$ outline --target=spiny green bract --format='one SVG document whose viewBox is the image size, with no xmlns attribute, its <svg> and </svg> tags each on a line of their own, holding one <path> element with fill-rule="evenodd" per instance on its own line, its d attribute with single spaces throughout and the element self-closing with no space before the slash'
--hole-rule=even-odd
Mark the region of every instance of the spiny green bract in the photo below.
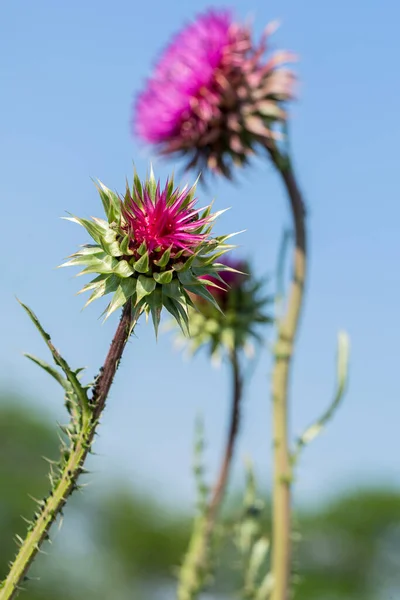
<svg viewBox="0 0 400 600">
<path fill-rule="evenodd" d="M 97 186 L 108 220 L 93 217 L 89 220 L 73 216 L 66 219 L 83 226 L 95 242 L 84 245 L 61 266 L 78 266 L 84 268 L 78 275 L 95 274 L 95 278 L 78 292 L 91 291 L 90 296 L 85 306 L 107 294 L 114 294 L 104 312 L 106 318 L 130 301 L 136 319 L 143 311 L 151 315 L 157 335 L 162 307 L 166 308 L 177 321 L 184 334 L 188 334 L 189 323 L 188 310 L 193 304 L 189 294 L 195 294 L 210 303 L 219 311 L 219 306 L 209 289 L 223 281 L 218 273 L 230 268 L 217 262 L 218 258 L 234 246 L 225 243 L 233 234 L 211 238 L 211 233 L 214 221 L 223 211 L 211 214 L 211 205 L 202 212 L 195 208 L 195 183 L 191 188 L 175 189 L 173 179 L 168 179 L 162 191 L 151 169 L 149 178 L 142 184 L 135 170 L 132 190 L 127 183 L 125 196 L 121 198 L 99 181 Z"/>
<path fill-rule="evenodd" d="M 273 322 L 273 318 L 265 312 L 266 306 L 273 301 L 272 296 L 265 296 L 262 292 L 263 282 L 253 279 L 249 264 L 245 262 L 225 259 L 225 264 L 233 268 L 220 275 L 228 287 L 227 291 L 216 288 L 211 288 L 211 292 L 219 306 L 219 311 L 215 306 L 205 302 L 201 297 L 191 297 L 196 309 L 190 308 L 189 313 L 189 318 L 191 337 L 185 344 L 192 355 L 203 346 L 207 347 L 211 355 L 213 362 L 218 363 L 224 355 L 231 355 L 233 351 L 239 350 L 252 351 L 251 339 L 262 342 L 259 326 Z"/>
</svg>

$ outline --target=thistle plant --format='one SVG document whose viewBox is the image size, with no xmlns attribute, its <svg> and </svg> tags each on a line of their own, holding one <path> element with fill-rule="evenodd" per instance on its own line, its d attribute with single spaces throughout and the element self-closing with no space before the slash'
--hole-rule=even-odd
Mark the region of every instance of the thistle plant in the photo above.
<svg viewBox="0 0 400 600">
<path fill-rule="evenodd" d="M 68 217 L 83 226 L 92 239 L 92 243 L 83 245 L 63 266 L 75 266 L 84 267 L 79 275 L 90 274 L 96 277 L 80 291 L 92 291 L 87 304 L 110 293 L 112 297 L 104 312 L 106 318 L 116 310 L 121 308 L 122 314 L 105 361 L 94 381 L 85 385 L 81 381 L 83 368 L 72 369 L 57 350 L 36 316 L 27 306 L 23 305 L 51 352 L 55 366 L 31 355 L 27 356 L 53 377 L 64 388 L 65 404 L 70 417 L 69 423 L 62 428 L 62 443 L 60 461 L 51 465 L 49 494 L 39 503 L 34 519 L 29 524 L 25 539 L 18 538 L 19 549 L 6 578 L 0 585 L 0 600 L 9 600 L 14 598 L 26 577 L 29 567 L 49 534 L 50 527 L 61 513 L 68 498 L 79 486 L 78 479 L 84 471 L 85 460 L 92 447 L 94 437 L 115 375 L 128 340 L 142 314 L 150 314 L 157 334 L 162 308 L 167 308 L 184 332 L 188 330 L 188 308 L 193 305 L 189 295 L 195 293 L 218 306 L 208 288 L 226 267 L 216 260 L 231 247 L 224 242 L 229 236 L 211 237 L 213 223 L 218 214 L 211 214 L 211 207 L 199 211 L 196 207 L 195 187 L 179 189 L 174 187 L 173 179 L 169 179 L 162 190 L 152 171 L 143 184 L 135 172 L 133 188 L 127 187 L 124 197 L 120 197 L 99 182 L 98 189 L 107 219 Z"/>
<path fill-rule="evenodd" d="M 274 321 L 267 313 L 266 307 L 271 302 L 271 298 L 262 294 L 263 283 L 251 276 L 249 264 L 245 261 L 225 258 L 222 262 L 231 269 L 219 273 L 227 288 L 215 287 L 209 288 L 219 305 L 220 310 L 199 296 L 192 297 L 195 307 L 189 310 L 189 319 L 191 335 L 186 342 L 194 353 L 202 347 L 206 347 L 212 356 L 225 357 L 230 366 L 232 394 L 227 436 L 219 472 L 215 483 L 195 523 L 188 550 L 181 567 L 178 588 L 178 600 L 188 600 L 197 596 L 205 584 L 211 577 L 213 569 L 211 556 L 215 542 L 215 530 L 222 501 L 225 496 L 238 435 L 240 429 L 241 409 L 245 379 L 243 362 L 245 351 L 249 348 L 251 338 L 261 344 L 263 340 L 259 327 Z"/>
<path fill-rule="evenodd" d="M 289 144 L 287 103 L 294 99 L 295 74 L 286 66 L 296 58 L 287 51 L 275 52 L 266 59 L 267 43 L 275 26 L 270 24 L 258 44 L 253 41 L 250 27 L 235 21 L 229 12 L 212 10 L 197 17 L 193 22 L 178 33 L 162 55 L 143 91 L 138 95 L 133 114 L 133 132 L 145 142 L 152 145 L 159 153 L 168 156 L 183 155 L 187 168 L 202 166 L 205 172 L 218 173 L 231 180 L 235 166 L 245 166 L 253 153 L 261 151 L 271 162 L 282 179 L 288 198 L 293 230 L 292 277 L 283 312 L 277 320 L 271 390 L 273 419 L 272 444 L 273 449 L 272 538 L 271 556 L 273 585 L 271 600 L 287 600 L 290 592 L 291 578 L 291 501 L 292 463 L 288 419 L 289 387 L 294 351 L 304 300 L 307 270 L 307 233 L 305 204 L 294 172 Z"/>
</svg>

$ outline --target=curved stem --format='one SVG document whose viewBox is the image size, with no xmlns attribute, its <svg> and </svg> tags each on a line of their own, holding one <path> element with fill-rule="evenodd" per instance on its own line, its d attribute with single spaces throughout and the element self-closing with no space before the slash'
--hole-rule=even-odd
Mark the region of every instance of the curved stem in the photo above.
<svg viewBox="0 0 400 600">
<path fill-rule="evenodd" d="M 295 236 L 295 244 L 293 258 L 293 272 L 286 311 L 279 324 L 278 337 L 275 349 L 275 358 L 272 379 L 273 421 L 273 463 L 274 467 L 272 522 L 272 570 L 274 585 L 271 600 L 287 600 L 289 595 L 291 556 L 291 461 L 288 437 L 288 391 L 293 351 L 304 295 L 304 287 L 306 275 L 306 234 L 304 205 L 290 161 L 273 149 L 270 153 L 275 164 L 282 176 L 289 197 Z"/>
<path fill-rule="evenodd" d="M 57 483 L 51 491 L 49 496 L 39 503 L 39 511 L 32 523 L 6 578 L 0 586 L 0 600 L 12 600 L 18 592 L 22 582 L 26 579 L 26 574 L 42 544 L 47 538 L 50 527 L 62 510 L 68 498 L 77 486 L 78 477 L 83 471 L 83 466 L 92 444 L 99 418 L 105 405 L 106 399 L 125 347 L 129 337 L 132 325 L 131 308 L 130 301 L 125 306 L 117 329 L 100 375 L 94 388 L 90 404 L 91 410 L 83 412 L 81 427 L 75 438 L 68 458 L 64 464 Z"/>
<path fill-rule="evenodd" d="M 218 511 L 226 490 L 232 460 L 237 436 L 239 428 L 240 416 L 240 406 L 242 394 L 242 380 L 240 373 L 237 350 L 236 348 L 232 351 L 230 359 L 232 370 L 232 376 L 233 386 L 231 412 L 229 430 L 223 458 L 218 478 L 213 489 L 211 498 L 207 512 L 207 520 L 208 528 L 212 530 Z"/>
<path fill-rule="evenodd" d="M 236 347 L 229 356 L 232 369 L 232 399 L 230 421 L 227 440 L 218 477 L 213 489 L 210 501 L 204 513 L 195 522 L 188 551 L 186 555 L 181 569 L 178 588 L 178 600 L 193 600 L 201 591 L 208 573 L 208 554 L 215 524 L 220 506 L 226 491 L 233 456 L 240 422 L 240 406 L 243 388 L 243 382 Z"/>
</svg>

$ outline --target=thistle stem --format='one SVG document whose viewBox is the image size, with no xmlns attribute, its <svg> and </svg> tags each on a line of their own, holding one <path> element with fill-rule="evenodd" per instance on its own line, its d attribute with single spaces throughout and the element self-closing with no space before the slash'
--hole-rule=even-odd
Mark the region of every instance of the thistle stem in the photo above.
<svg viewBox="0 0 400 600">
<path fill-rule="evenodd" d="M 290 162 L 287 158 L 283 159 L 277 150 L 270 151 L 274 164 L 280 172 L 288 194 L 293 221 L 295 240 L 293 259 L 293 271 L 286 311 L 278 326 L 278 337 L 275 349 L 275 359 L 272 377 L 273 424 L 273 470 L 272 543 L 272 571 L 274 582 L 271 600 L 287 600 L 289 595 L 291 563 L 291 459 L 288 436 L 288 392 L 294 345 L 304 298 L 304 288 L 306 276 L 306 233 L 304 204 Z"/>
<path fill-rule="evenodd" d="M 0 600 L 12 600 L 18 592 L 22 583 L 26 578 L 26 574 L 35 557 L 40 550 L 42 544 L 48 537 L 48 533 L 51 526 L 61 512 L 68 498 L 77 486 L 78 477 L 82 473 L 85 460 L 91 448 L 96 429 L 112 383 L 129 336 L 132 327 L 131 304 L 129 301 L 124 307 L 121 319 L 113 339 L 100 376 L 94 388 L 91 403 L 91 410 L 83 412 L 81 427 L 74 440 L 68 459 L 65 463 L 55 486 L 44 500 L 39 503 L 39 510 L 34 521 L 30 527 L 6 578 L 0 585 Z"/>
<path fill-rule="evenodd" d="M 230 360 L 232 371 L 232 400 L 229 430 L 222 462 L 218 478 L 214 486 L 210 502 L 208 507 L 207 516 L 208 529 L 212 530 L 219 508 L 225 494 L 237 437 L 240 421 L 240 408 L 243 385 L 236 347 L 231 353 Z"/>
<path fill-rule="evenodd" d="M 227 439 L 219 474 L 211 494 L 211 498 L 203 515 L 198 518 L 195 523 L 188 551 L 185 557 L 181 570 L 178 588 L 178 600 L 192 600 L 198 596 L 202 589 L 204 581 L 208 574 L 207 567 L 209 549 L 219 509 L 225 494 L 232 462 L 240 421 L 240 407 L 242 396 L 243 384 L 236 347 L 231 353 L 230 360 L 232 371 L 232 398 L 230 420 Z"/>
</svg>

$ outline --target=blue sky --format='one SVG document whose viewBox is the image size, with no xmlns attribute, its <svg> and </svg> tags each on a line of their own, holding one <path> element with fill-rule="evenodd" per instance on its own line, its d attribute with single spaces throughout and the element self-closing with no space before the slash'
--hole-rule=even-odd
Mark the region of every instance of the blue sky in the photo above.
<svg viewBox="0 0 400 600">
<path fill-rule="evenodd" d="M 323 3 L 318 1 L 236 2 L 214 4 L 233 7 L 238 19 L 253 15 L 257 35 L 268 21 L 280 18 L 283 24 L 274 37 L 274 45 L 296 51 L 302 59 L 297 67 L 300 79 L 299 101 L 291 107 L 292 141 L 298 175 L 307 200 L 310 237 L 310 272 L 306 304 L 297 351 L 291 397 L 292 432 L 297 434 L 324 409 L 332 394 L 337 330 L 347 328 L 352 340 L 351 385 L 345 402 L 328 430 L 305 451 L 296 482 L 296 498 L 314 502 L 347 486 L 370 481 L 399 484 L 400 424 L 399 334 L 400 330 L 400 210 L 398 184 L 398 158 L 400 82 L 398 72 L 400 6 L 394 0 Z M 2 232 L 0 238 L 1 293 L 0 298 L 0 381 L 4 389 L 16 389 L 31 402 L 38 402 L 53 420 L 63 417 L 61 393 L 49 379 L 20 355 L 25 350 L 46 357 L 46 350 L 16 302 L 15 294 L 34 308 L 57 345 L 74 366 L 87 365 L 91 375 L 102 364 L 117 318 L 101 326 L 99 302 L 82 313 L 83 298 L 75 295 L 81 281 L 73 278 L 72 271 L 53 269 L 86 238 L 82 229 L 58 218 L 68 211 L 83 216 L 100 215 L 101 207 L 90 177 L 99 178 L 112 188 L 122 190 L 133 161 L 144 176 L 151 154 L 132 139 L 129 126 L 132 100 L 169 36 L 210 3 L 202 1 L 181 3 L 156 0 L 147 3 L 97 0 L 29 3 L 16 0 L 1 3 L 0 36 L 0 143 Z M 171 501 L 191 500 L 193 484 L 190 471 L 194 416 L 201 410 L 205 418 L 208 444 L 206 456 L 210 478 L 215 471 L 223 444 L 230 386 L 226 369 L 212 370 L 204 356 L 186 363 L 165 334 L 156 345 L 151 328 L 142 323 L 130 344 L 108 402 L 96 448 L 100 456 L 94 460 L 95 486 L 119 474 Z M 217 225 L 221 232 L 246 228 L 239 241 L 242 253 L 253 257 L 259 274 L 273 269 L 282 228 L 289 222 L 282 185 L 267 163 L 260 161 L 241 176 L 238 188 L 220 181 L 211 189 L 218 208 L 233 207 Z M 243 455 L 253 456 L 261 484 L 269 484 L 271 411 L 268 395 L 270 364 L 265 353 L 246 396 L 244 420 L 235 469 L 235 481 L 241 481 Z M 163 179 L 171 168 L 155 159 L 156 173 Z M 210 200 L 210 193 L 199 190 L 203 199 Z"/>
</svg>

